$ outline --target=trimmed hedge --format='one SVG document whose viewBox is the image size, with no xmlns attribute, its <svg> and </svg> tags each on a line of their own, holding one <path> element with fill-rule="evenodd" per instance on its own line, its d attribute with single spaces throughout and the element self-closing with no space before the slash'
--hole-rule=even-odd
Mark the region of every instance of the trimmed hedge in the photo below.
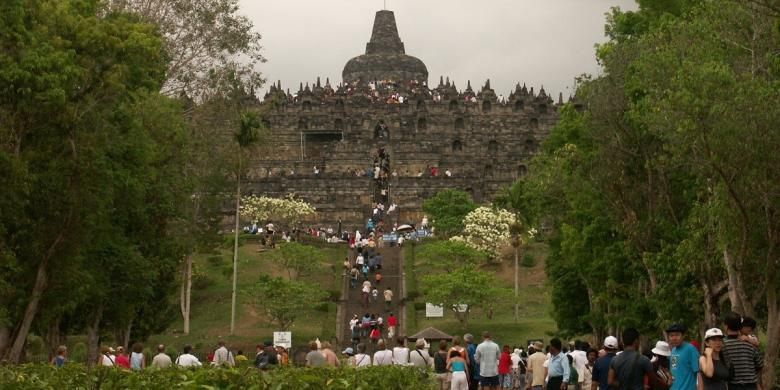
<svg viewBox="0 0 780 390">
<path fill-rule="evenodd" d="M 266 371 L 262 371 L 252 368 L 227 368 L 167 369 L 163 370 L 149 369 L 139 372 L 132 372 L 109 367 L 88 368 L 78 364 L 70 364 L 58 369 L 49 365 L 35 364 L 14 366 L 0 366 L 0 382 L 3 390 L 28 389 L 158 389 L 162 390 L 181 389 L 332 389 L 340 390 L 374 389 L 430 389 L 434 387 L 430 377 L 422 374 L 418 369 L 407 367 L 368 367 L 359 369 L 347 368 L 332 369 L 328 368 L 286 368 Z"/>
</svg>

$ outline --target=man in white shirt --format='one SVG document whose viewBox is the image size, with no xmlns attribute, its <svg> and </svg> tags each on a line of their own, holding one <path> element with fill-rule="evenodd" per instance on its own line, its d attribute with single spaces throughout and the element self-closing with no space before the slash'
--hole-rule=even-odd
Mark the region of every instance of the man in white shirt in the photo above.
<svg viewBox="0 0 780 390">
<path fill-rule="evenodd" d="M 152 367 L 159 368 L 169 368 L 172 364 L 171 358 L 166 354 L 164 352 L 166 347 L 162 344 L 157 346 L 158 353 L 154 357 L 152 363 Z"/>
<path fill-rule="evenodd" d="M 588 363 L 587 354 L 584 349 L 583 342 L 577 340 L 575 343 L 575 350 L 568 353 L 572 356 L 574 368 L 577 370 L 578 376 L 578 383 L 581 388 L 585 378 L 585 367 Z"/>
<path fill-rule="evenodd" d="M 394 362 L 394 355 L 393 351 L 387 350 L 386 345 L 384 340 L 379 340 L 377 344 L 377 350 L 374 355 L 373 364 L 375 366 L 388 365 L 392 365 Z M 407 354 L 407 361 L 408 359 L 408 352 Z"/>
<path fill-rule="evenodd" d="M 190 353 L 193 348 L 189 345 L 185 345 L 183 349 L 183 354 L 179 356 L 176 360 L 176 365 L 182 367 L 200 367 L 203 365 L 199 362 L 198 358 L 191 354 Z"/>
<path fill-rule="evenodd" d="M 396 339 L 397 341 L 397 346 L 393 348 L 392 353 L 393 364 L 398 365 L 408 365 L 409 361 L 409 349 L 405 345 L 406 340 L 404 336 L 400 336 Z"/>
<path fill-rule="evenodd" d="M 425 339 L 417 339 L 415 343 L 415 349 L 409 353 L 409 357 L 410 365 L 418 367 L 426 368 L 428 367 L 433 368 L 434 359 L 430 355 L 426 343 Z"/>
<path fill-rule="evenodd" d="M 214 358 L 212 365 L 217 366 L 221 366 L 234 367 L 235 363 L 232 353 L 227 349 L 223 340 L 220 340 L 218 344 L 219 348 L 215 351 Z"/>
<path fill-rule="evenodd" d="M 499 346 L 492 340 L 489 332 L 483 332 L 483 342 L 478 345 L 474 356 L 475 362 L 479 364 L 480 384 L 483 389 L 498 389 L 499 385 L 498 366 L 501 351 Z"/>
<path fill-rule="evenodd" d="M 359 368 L 360 367 L 364 367 L 371 366 L 372 361 L 370 356 L 365 353 L 366 347 L 364 343 L 359 343 L 357 346 L 358 353 L 354 356 L 354 366 Z"/>
</svg>

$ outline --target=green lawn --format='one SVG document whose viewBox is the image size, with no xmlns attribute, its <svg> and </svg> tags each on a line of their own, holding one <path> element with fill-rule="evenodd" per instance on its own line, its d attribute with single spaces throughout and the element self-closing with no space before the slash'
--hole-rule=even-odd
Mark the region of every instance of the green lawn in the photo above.
<svg viewBox="0 0 780 390">
<path fill-rule="evenodd" d="M 240 348 L 253 352 L 256 343 L 272 339 L 275 328 L 265 317 L 261 308 L 253 304 L 251 298 L 245 291 L 264 273 L 281 276 L 286 274 L 271 260 L 269 255 L 272 250 L 260 251 L 259 245 L 251 239 L 239 248 L 237 312 L 236 317 L 236 335 L 229 336 L 231 295 L 232 289 L 232 248 L 220 250 L 219 254 L 198 255 L 195 260 L 196 273 L 204 274 L 212 283 L 205 288 L 197 290 L 193 287 L 192 302 L 192 311 L 189 336 L 182 333 L 183 323 L 181 316 L 163 333 L 153 336 L 148 340 L 147 345 L 154 345 L 164 343 L 179 351 L 184 344 L 192 344 L 198 351 L 204 351 L 216 343 L 218 339 L 223 338 L 236 349 Z M 294 345 L 301 345 L 317 337 L 321 340 L 329 340 L 335 337 L 336 303 L 326 303 L 301 314 L 291 329 Z M 346 252 L 346 245 L 320 245 L 320 250 L 324 253 L 327 260 L 323 263 L 321 272 L 304 279 L 327 291 L 340 291 L 340 281 L 341 263 Z M 217 264 L 215 259 L 208 259 L 216 256 L 222 258 L 221 263 Z"/>
<path fill-rule="evenodd" d="M 497 302 L 494 307 L 492 320 L 487 318 L 487 311 L 482 308 L 472 308 L 468 325 L 465 330 L 451 312 L 445 311 L 443 318 L 425 318 L 425 310 L 414 310 L 414 303 L 407 304 L 407 333 L 411 335 L 424 328 L 433 326 L 451 335 L 462 335 L 466 333 L 472 333 L 478 338 L 482 331 L 490 331 L 497 343 L 521 346 L 527 345 L 527 340 L 540 338 L 549 339 L 551 333 L 556 332 L 556 326 L 549 314 L 550 304 L 550 294 L 546 284 L 544 265 L 547 253 L 547 245 L 536 243 L 526 250 L 537 260 L 533 267 L 521 267 L 519 274 L 519 322 L 514 322 L 514 300 L 510 299 L 504 302 Z M 426 266 L 419 264 L 414 264 L 412 260 L 412 247 L 408 245 L 405 249 L 405 270 L 407 277 L 407 292 L 420 291 L 419 280 L 428 271 Z M 501 286 L 508 288 L 513 296 L 514 282 L 514 259 L 510 256 L 498 264 L 485 265 L 482 269 L 494 271 Z M 424 297 L 420 296 L 415 299 L 419 306 L 425 302 Z M 417 244 L 417 250 L 426 243 Z"/>
</svg>

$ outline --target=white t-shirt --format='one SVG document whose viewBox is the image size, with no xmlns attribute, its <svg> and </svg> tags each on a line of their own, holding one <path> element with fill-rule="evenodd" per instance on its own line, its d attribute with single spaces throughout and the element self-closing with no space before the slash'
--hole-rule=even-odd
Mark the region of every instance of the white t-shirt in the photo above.
<svg viewBox="0 0 780 390">
<path fill-rule="evenodd" d="M 116 359 L 114 355 L 110 355 L 104 354 L 102 355 L 101 364 L 103 366 L 113 366 L 115 365 L 115 361 Z"/>
<path fill-rule="evenodd" d="M 511 368 L 513 369 L 517 369 L 519 367 L 519 363 L 521 359 L 520 355 L 518 355 L 514 353 L 513 352 L 510 356 L 512 364 Z"/>
<path fill-rule="evenodd" d="M 201 362 L 194 356 L 190 354 L 181 354 L 176 360 L 176 365 L 183 367 L 198 367 L 202 366 Z"/>
<path fill-rule="evenodd" d="M 388 365 L 392 365 L 394 361 L 394 355 L 393 351 L 387 350 L 381 350 L 374 353 L 373 366 Z M 407 357 L 408 360 L 408 354 Z"/>
<path fill-rule="evenodd" d="M 410 352 L 409 348 L 403 347 L 393 347 L 392 353 L 393 363 L 397 365 L 408 365 L 409 361 L 409 352 Z"/>
<path fill-rule="evenodd" d="M 587 363 L 587 352 L 579 350 L 576 350 L 569 353 L 572 357 L 573 361 L 573 365 L 578 373 L 578 383 L 582 383 L 584 381 L 585 377 L 584 373 L 585 367 Z"/>
<path fill-rule="evenodd" d="M 358 354 L 354 356 L 355 367 L 361 367 L 370 366 L 372 362 L 370 356 L 366 354 Z"/>
<path fill-rule="evenodd" d="M 362 266 L 364 263 L 364 257 L 362 255 L 358 255 L 356 259 L 356 264 Z"/>
</svg>

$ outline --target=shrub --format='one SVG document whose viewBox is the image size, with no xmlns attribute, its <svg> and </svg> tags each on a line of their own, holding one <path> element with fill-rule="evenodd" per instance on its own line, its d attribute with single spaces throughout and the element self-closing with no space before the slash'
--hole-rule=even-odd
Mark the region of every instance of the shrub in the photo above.
<svg viewBox="0 0 780 390">
<path fill-rule="evenodd" d="M 205 274 L 197 274 L 193 275 L 192 282 L 192 288 L 195 290 L 203 290 L 215 284 L 214 279 Z M 232 275 L 232 266 L 230 270 Z"/>
<path fill-rule="evenodd" d="M 80 364 L 69 364 L 59 369 L 43 364 L 30 364 L 18 366 L 0 366 L 0 383 L 3 383 L 3 389 L 24 389 L 57 388 L 153 389 L 168 390 L 173 388 L 260 389 L 330 389 L 343 390 L 359 388 L 390 389 L 433 389 L 432 383 L 429 377 L 418 374 L 415 368 L 394 366 L 376 367 L 369 367 L 358 370 L 347 368 L 332 369 L 324 368 L 288 368 L 266 371 L 259 371 L 253 368 L 204 368 L 187 370 L 183 369 L 147 370 L 135 372 L 103 367 L 88 369 Z"/>
<path fill-rule="evenodd" d="M 414 302 L 414 310 L 417 311 L 422 311 L 426 309 L 426 303 L 424 302 Z"/>
<path fill-rule="evenodd" d="M 536 260 L 534 256 L 530 253 L 525 253 L 521 261 L 521 266 L 529 268 L 534 267 L 536 264 Z"/>
<path fill-rule="evenodd" d="M 214 255 L 216 256 L 211 256 L 207 258 L 207 260 L 210 265 L 214 267 L 218 267 L 224 264 L 225 262 L 223 257 L 219 255 Z"/>
<path fill-rule="evenodd" d="M 82 342 L 78 342 L 72 347 L 74 348 L 69 348 L 68 353 L 69 359 L 74 362 L 86 362 L 87 358 L 87 348 L 86 344 Z"/>
<path fill-rule="evenodd" d="M 339 302 L 341 298 L 341 291 L 339 290 L 328 290 L 328 300 L 332 302 Z"/>
</svg>

